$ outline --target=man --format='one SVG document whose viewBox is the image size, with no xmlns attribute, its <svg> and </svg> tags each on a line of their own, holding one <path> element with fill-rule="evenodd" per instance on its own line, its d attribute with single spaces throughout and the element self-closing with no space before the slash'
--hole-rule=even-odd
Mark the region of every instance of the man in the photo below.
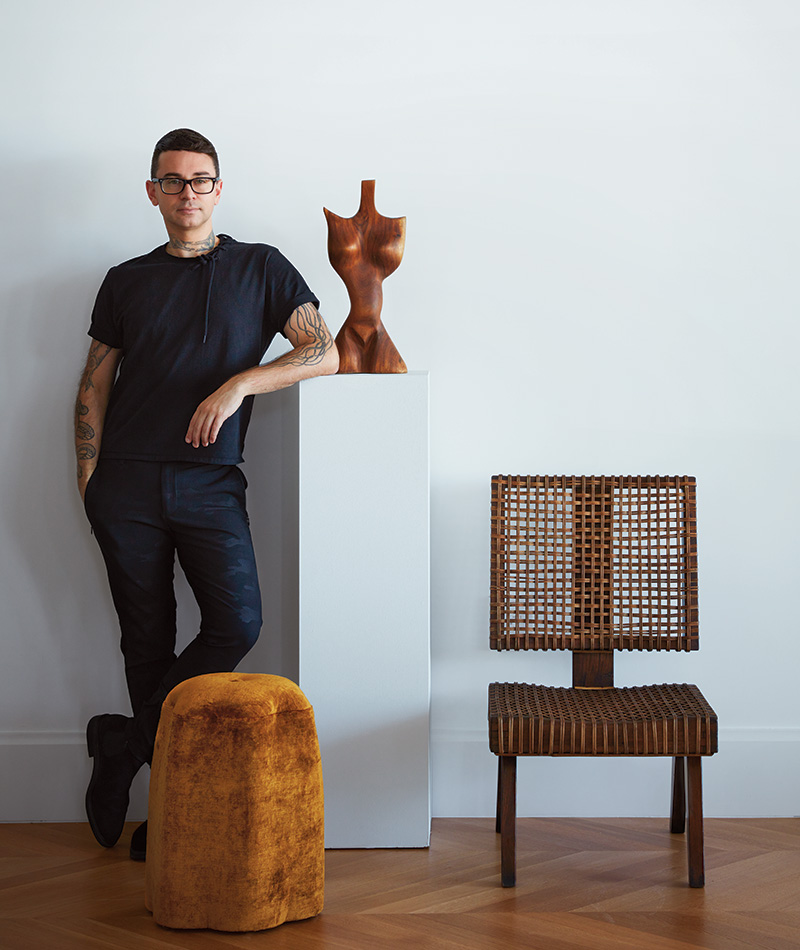
<svg viewBox="0 0 800 950">
<path fill-rule="evenodd" d="M 339 355 L 317 308 L 319 302 L 295 268 L 273 246 L 241 243 L 213 231 L 212 216 L 223 189 L 214 145 L 193 130 L 181 129 L 166 134 L 155 146 L 146 194 L 163 217 L 169 243 L 111 269 L 100 287 L 89 332 L 92 340 L 76 403 L 75 424 L 78 487 L 104 559 L 121 632 L 121 644 L 133 717 L 107 714 L 91 718 L 86 735 L 94 770 L 85 800 L 89 821 L 98 843 L 111 848 L 122 833 L 132 780 L 143 763 L 151 761 L 161 704 L 174 685 L 198 674 L 233 670 L 255 642 L 261 626 L 260 594 L 245 504 L 245 479 L 238 467 L 255 394 L 274 391 L 313 376 L 336 373 Z M 177 657 L 173 566 L 176 553 L 201 610 L 199 635 Z M 258 364 L 277 331 L 289 340 L 293 349 L 264 366 Z M 130 856 L 144 858 L 146 823 L 134 832 Z"/>
</svg>

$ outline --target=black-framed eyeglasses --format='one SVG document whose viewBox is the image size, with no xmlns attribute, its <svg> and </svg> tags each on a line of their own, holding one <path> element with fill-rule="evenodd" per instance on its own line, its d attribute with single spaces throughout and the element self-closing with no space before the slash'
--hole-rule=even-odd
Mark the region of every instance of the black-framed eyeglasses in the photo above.
<svg viewBox="0 0 800 950">
<path fill-rule="evenodd" d="M 173 177 L 167 178 L 153 178 L 150 182 L 159 183 L 162 193 L 170 195 L 176 195 L 182 193 L 187 183 L 196 194 L 208 194 L 212 192 L 216 183 L 220 180 L 219 178 L 197 177 L 190 180 Z"/>
</svg>

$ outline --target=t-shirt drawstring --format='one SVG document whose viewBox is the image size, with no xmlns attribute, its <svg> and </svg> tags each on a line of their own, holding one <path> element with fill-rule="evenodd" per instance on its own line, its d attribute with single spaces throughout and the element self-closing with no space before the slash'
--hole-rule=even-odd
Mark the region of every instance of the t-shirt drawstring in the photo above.
<svg viewBox="0 0 800 950">
<path fill-rule="evenodd" d="M 211 267 L 207 293 L 205 310 L 203 344 L 207 342 L 209 313 L 211 294 L 215 271 L 215 259 L 211 258 Z"/>
<path fill-rule="evenodd" d="M 221 241 L 214 250 L 207 254 L 199 256 L 196 262 L 191 269 L 203 268 L 210 263 L 210 271 L 206 299 L 204 322 L 204 331 L 202 343 L 205 344 L 208 336 L 209 315 L 211 295 L 214 279 L 217 252 L 225 248 L 225 244 Z"/>
</svg>

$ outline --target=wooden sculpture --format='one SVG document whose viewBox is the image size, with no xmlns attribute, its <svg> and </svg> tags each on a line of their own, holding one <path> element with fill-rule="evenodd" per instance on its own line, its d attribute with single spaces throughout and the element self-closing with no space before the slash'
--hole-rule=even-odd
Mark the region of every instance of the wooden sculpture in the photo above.
<svg viewBox="0 0 800 950">
<path fill-rule="evenodd" d="M 328 226 L 328 253 L 332 266 L 345 283 L 351 303 L 350 313 L 335 339 L 340 357 L 339 373 L 407 373 L 407 367 L 388 334 L 381 320 L 382 295 L 382 281 L 399 267 L 404 251 L 406 218 L 390 218 L 380 215 L 376 210 L 374 200 L 375 180 L 362 183 L 360 206 L 355 216 L 345 219 L 323 208 Z"/>
</svg>

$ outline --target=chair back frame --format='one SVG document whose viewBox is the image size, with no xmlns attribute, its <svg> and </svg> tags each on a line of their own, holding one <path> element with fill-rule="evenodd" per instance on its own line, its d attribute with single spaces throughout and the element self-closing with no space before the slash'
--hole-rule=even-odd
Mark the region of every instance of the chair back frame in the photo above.
<svg viewBox="0 0 800 950">
<path fill-rule="evenodd" d="M 490 646 L 495 650 L 566 649 L 589 655 L 574 660 L 575 686 L 613 685 L 613 658 L 600 655 L 615 650 L 695 650 L 699 648 L 695 479 L 689 476 L 523 476 L 495 475 L 492 479 L 490 612 Z"/>
</svg>

